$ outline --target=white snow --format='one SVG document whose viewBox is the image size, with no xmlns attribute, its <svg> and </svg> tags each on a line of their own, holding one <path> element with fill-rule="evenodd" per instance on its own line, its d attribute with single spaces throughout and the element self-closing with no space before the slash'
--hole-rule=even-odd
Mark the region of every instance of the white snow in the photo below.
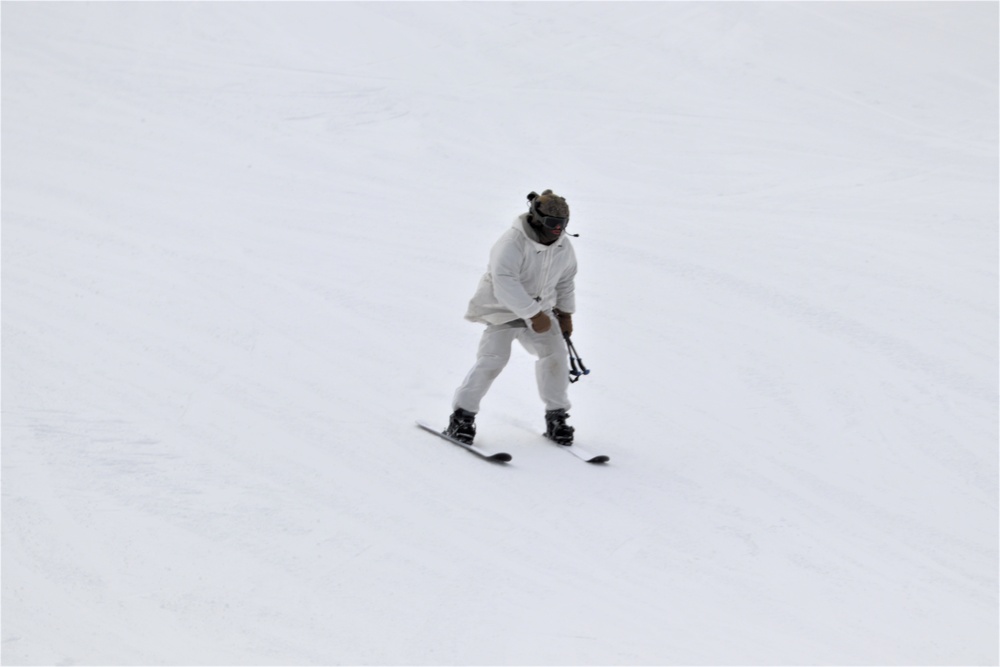
<svg viewBox="0 0 1000 667">
<path fill-rule="evenodd" d="M 25 664 L 998 664 L 998 3 L 4 3 L 2 19 L 2 662 Z M 575 342 L 592 374 L 571 388 L 578 441 L 613 457 L 608 467 L 588 466 L 545 442 L 530 357 L 520 349 L 482 406 L 479 443 L 512 453 L 509 466 L 488 464 L 415 428 L 416 418 L 445 423 L 454 389 L 472 362 L 480 328 L 461 319 L 494 239 L 543 187 L 570 201 L 580 265 Z"/>
</svg>

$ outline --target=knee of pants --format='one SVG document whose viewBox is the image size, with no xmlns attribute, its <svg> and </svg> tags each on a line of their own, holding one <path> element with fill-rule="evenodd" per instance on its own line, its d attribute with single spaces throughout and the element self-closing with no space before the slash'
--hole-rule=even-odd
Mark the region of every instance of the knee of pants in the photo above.
<svg viewBox="0 0 1000 667">
<path fill-rule="evenodd" d="M 481 373 L 487 374 L 495 376 L 500 374 L 509 361 L 510 355 L 484 354 L 477 357 L 476 366 L 477 371 Z"/>
<path fill-rule="evenodd" d="M 540 357 L 536 363 L 541 368 L 547 371 L 555 373 L 563 373 L 568 375 L 569 369 L 568 355 L 564 354 L 555 353 Z"/>
</svg>

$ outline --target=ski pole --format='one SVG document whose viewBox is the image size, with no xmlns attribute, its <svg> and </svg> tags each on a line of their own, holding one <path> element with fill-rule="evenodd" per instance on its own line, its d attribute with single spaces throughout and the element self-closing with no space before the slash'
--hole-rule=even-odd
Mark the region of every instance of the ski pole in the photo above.
<svg viewBox="0 0 1000 667">
<path fill-rule="evenodd" d="M 568 333 L 564 333 L 563 335 L 566 342 L 569 355 L 569 359 L 571 367 L 570 372 L 570 382 L 574 383 L 579 380 L 581 375 L 587 375 L 590 371 L 584 364 L 582 358 L 580 358 Z"/>
</svg>

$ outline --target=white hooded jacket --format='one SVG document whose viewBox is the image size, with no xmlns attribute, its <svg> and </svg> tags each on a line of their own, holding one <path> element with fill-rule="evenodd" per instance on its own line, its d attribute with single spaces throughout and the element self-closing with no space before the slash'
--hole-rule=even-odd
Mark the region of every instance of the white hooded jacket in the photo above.
<svg viewBox="0 0 1000 667">
<path fill-rule="evenodd" d="M 481 279 L 464 318 L 468 320 L 492 325 L 508 323 L 519 319 L 528 320 L 540 312 L 555 308 L 566 313 L 575 313 L 575 289 L 574 282 L 577 269 L 576 256 L 565 230 L 558 240 L 547 246 L 540 243 L 527 221 L 528 214 L 524 213 L 515 219 L 511 228 L 504 233 L 491 249 L 488 270 Z"/>
</svg>

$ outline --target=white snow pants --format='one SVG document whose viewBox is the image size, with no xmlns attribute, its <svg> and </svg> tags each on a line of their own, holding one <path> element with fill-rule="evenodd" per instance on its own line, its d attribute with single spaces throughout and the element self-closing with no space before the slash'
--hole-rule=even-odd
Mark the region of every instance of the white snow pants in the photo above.
<svg viewBox="0 0 1000 667">
<path fill-rule="evenodd" d="M 461 408 L 474 413 L 479 413 L 481 400 L 509 361 L 513 341 L 517 339 L 528 352 L 538 357 L 535 368 L 539 394 L 547 410 L 571 408 L 568 397 L 569 375 L 568 353 L 557 320 L 548 313 L 553 322 L 551 327 L 546 333 L 537 333 L 528 326 L 495 325 L 487 328 L 480 341 L 475 363 L 456 392 L 453 401 L 453 409 Z"/>
</svg>

